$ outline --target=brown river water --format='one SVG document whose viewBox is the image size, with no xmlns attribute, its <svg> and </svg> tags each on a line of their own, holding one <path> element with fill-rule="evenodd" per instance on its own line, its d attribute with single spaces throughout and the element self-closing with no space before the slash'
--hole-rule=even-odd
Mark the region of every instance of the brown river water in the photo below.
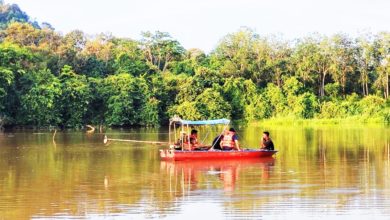
<svg viewBox="0 0 390 220">
<path fill-rule="evenodd" d="M 102 144 L 103 134 L 87 134 L 83 132 L 59 132 L 54 141 L 50 132 L 37 133 L 20 131 L 0 133 L 0 219 L 273 219 L 390 219 L 390 128 L 382 125 L 359 125 L 284 126 L 265 126 L 257 125 L 245 127 L 237 127 L 241 144 L 248 148 L 257 148 L 263 130 L 269 131 L 278 151 L 274 158 L 243 160 L 168 162 L 161 161 L 157 152 L 165 147 L 145 144 L 111 142 L 107 145 Z M 168 141 L 167 129 L 135 129 L 131 130 L 107 130 L 108 137 L 160 141 Z M 209 143 L 219 128 L 203 129 L 199 131 L 201 138 Z"/>
</svg>

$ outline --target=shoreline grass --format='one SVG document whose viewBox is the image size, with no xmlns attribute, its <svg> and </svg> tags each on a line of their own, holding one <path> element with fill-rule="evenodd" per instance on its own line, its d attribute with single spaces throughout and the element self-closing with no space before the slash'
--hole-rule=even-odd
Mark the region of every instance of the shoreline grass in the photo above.
<svg viewBox="0 0 390 220">
<path fill-rule="evenodd" d="M 303 119 L 299 119 L 292 117 L 279 117 L 260 120 L 252 121 L 247 124 L 250 125 L 260 125 L 258 124 L 265 125 L 338 125 L 361 124 L 366 124 L 385 125 L 389 124 L 385 123 L 383 117 L 372 117 L 354 116 L 343 118 L 323 118 Z"/>
</svg>

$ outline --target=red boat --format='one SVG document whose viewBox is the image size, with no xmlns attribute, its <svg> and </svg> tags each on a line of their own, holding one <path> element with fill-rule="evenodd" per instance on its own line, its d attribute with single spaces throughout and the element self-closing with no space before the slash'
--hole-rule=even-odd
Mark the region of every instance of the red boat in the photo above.
<svg viewBox="0 0 390 220">
<path fill-rule="evenodd" d="M 160 155 L 161 159 L 166 160 L 173 160 L 177 161 L 190 160 L 199 160 L 222 159 L 234 159 L 257 158 L 271 157 L 278 151 L 259 150 L 247 149 L 239 151 L 231 150 L 232 151 L 214 150 L 214 146 L 207 146 L 203 145 L 199 148 L 195 150 L 191 147 L 191 143 L 189 135 L 190 131 L 194 126 L 214 125 L 225 125 L 223 130 L 227 129 L 228 125 L 230 124 L 230 120 L 226 119 L 222 119 L 201 121 L 195 121 L 183 120 L 176 116 L 170 120 L 169 131 L 169 139 L 170 149 L 160 150 Z M 219 134 L 222 135 L 222 132 Z"/>
<path fill-rule="evenodd" d="M 222 151 L 218 150 L 212 151 L 186 151 L 176 150 L 170 149 L 172 150 L 160 150 L 160 157 L 164 160 L 174 160 L 178 161 L 187 160 L 200 160 L 223 159 L 231 159 L 258 158 L 271 157 L 278 151 L 258 150 L 254 150 L 230 151 Z"/>
</svg>

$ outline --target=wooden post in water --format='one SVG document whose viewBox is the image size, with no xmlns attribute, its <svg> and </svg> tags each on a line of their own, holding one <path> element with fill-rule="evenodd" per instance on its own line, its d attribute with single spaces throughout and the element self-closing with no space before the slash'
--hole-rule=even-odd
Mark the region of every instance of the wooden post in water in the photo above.
<svg viewBox="0 0 390 220">
<path fill-rule="evenodd" d="M 55 143 L 55 138 L 57 131 L 57 129 L 55 129 L 53 134 L 52 139 L 53 143 Z"/>
</svg>

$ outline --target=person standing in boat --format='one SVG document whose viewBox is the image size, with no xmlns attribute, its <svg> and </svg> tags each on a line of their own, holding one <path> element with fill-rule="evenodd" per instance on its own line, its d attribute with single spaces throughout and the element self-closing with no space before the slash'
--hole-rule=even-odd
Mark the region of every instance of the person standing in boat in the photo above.
<svg viewBox="0 0 390 220">
<path fill-rule="evenodd" d="M 260 148 L 265 150 L 269 150 L 273 151 L 274 149 L 274 145 L 270 137 L 269 136 L 269 132 L 265 131 L 263 133 L 263 137 L 261 142 L 260 145 L 261 147 Z"/>
<path fill-rule="evenodd" d="M 236 150 L 240 151 L 241 150 L 239 145 L 238 138 L 236 134 L 236 132 L 234 128 L 230 128 L 228 132 L 228 130 L 226 130 L 224 135 L 220 143 L 222 150 Z"/>
</svg>

